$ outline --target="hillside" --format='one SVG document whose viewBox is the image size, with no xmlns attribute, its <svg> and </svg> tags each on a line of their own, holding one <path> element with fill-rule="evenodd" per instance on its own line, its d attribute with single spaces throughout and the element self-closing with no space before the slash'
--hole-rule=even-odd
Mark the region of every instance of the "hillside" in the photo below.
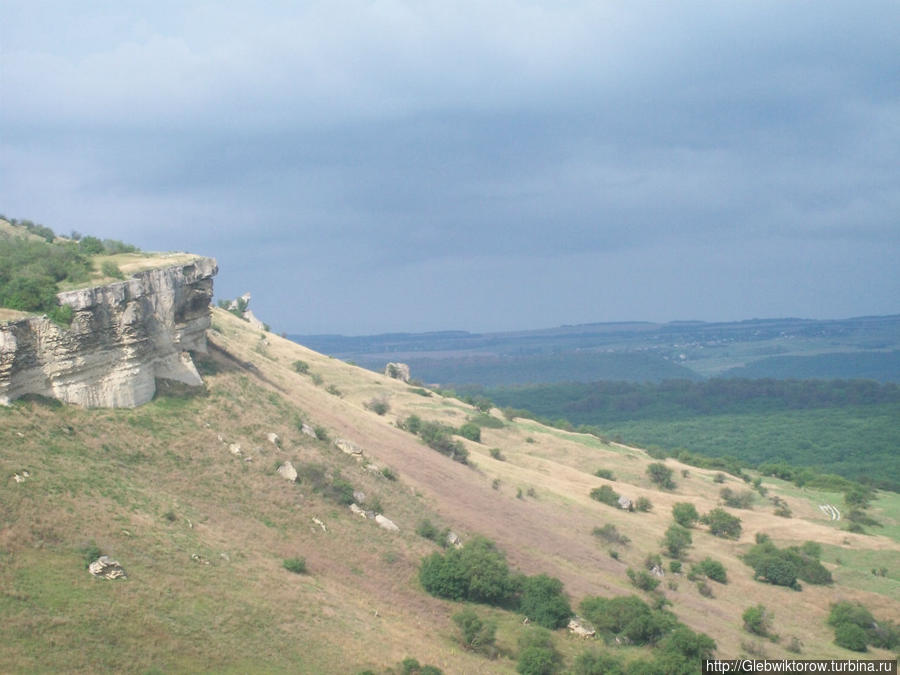
<svg viewBox="0 0 900 675">
<path fill-rule="evenodd" d="M 499 656 L 494 661 L 460 646 L 452 618 L 464 605 L 425 594 L 417 577 L 423 557 L 441 549 L 415 532 L 423 518 L 458 533 L 465 543 L 480 534 L 494 541 L 516 571 L 559 577 L 575 608 L 585 596 L 651 595 L 634 589 L 625 570 L 642 568 L 648 555 L 659 553 L 675 502 L 692 502 L 701 514 L 719 505 L 719 488 L 745 489 L 745 482 L 730 476 L 719 486 L 715 473 L 667 460 L 678 486 L 673 491 L 657 489 L 645 473 L 652 460 L 643 451 L 519 419 L 508 421 L 494 409 L 479 442 L 461 440 L 470 455 L 467 466 L 434 451 L 398 425 L 410 415 L 458 427 L 478 412 L 471 406 L 317 353 L 270 333 L 263 333 L 224 310 L 213 309 L 209 356 L 197 362 L 206 384 L 200 392 L 173 385 L 161 388 L 153 402 L 133 410 L 80 409 L 41 400 L 21 400 L 0 411 L 0 602 L 5 638 L 0 643 L 0 671 L 133 672 L 385 672 L 409 656 L 452 673 L 515 672 L 518 635 L 533 630 L 514 612 L 475 604 L 477 613 L 497 620 Z M 843 509 L 842 495 L 799 488 L 774 478 L 762 483 L 788 504 L 793 518 L 775 517 L 770 500 L 757 496 L 751 510 L 730 509 L 744 524 L 739 540 L 718 539 L 698 524 L 684 566 L 711 556 L 727 567 L 728 584 L 709 583 L 711 598 L 685 575 L 666 572 L 661 589 L 679 621 L 714 638 L 719 656 L 730 658 L 750 652 L 790 658 L 794 637 L 806 658 L 847 658 L 855 654 L 834 644 L 834 632 L 826 623 L 830 603 L 844 599 L 863 602 L 878 619 L 900 620 L 900 500 L 896 494 L 877 493 L 869 514 L 883 524 L 866 535 L 846 531 L 818 507 L 827 503 Z M 754 581 L 752 570 L 739 559 L 763 531 L 780 547 L 815 540 L 836 583 L 793 590 Z M 552 636 L 568 667 L 587 647 L 601 648 L 628 661 L 654 657 L 654 649 L 577 638 L 562 629 Z M 359 517 L 333 498 L 334 470 L 401 529 L 393 533 Z M 93 546 L 121 562 L 128 580 L 98 581 L 85 570 L 85 550 Z M 778 643 L 752 635 L 742 628 L 741 613 L 759 602 L 772 611 Z M 592 500 L 588 493 L 606 484 L 632 499 L 649 498 L 651 512 L 626 512 Z M 631 539 L 628 545 L 611 545 L 592 535 L 593 529 L 610 523 Z M 359 462 L 333 446 L 340 437 L 361 447 L 366 460 Z M 290 483 L 275 472 L 288 459 L 298 468 L 299 482 Z M 307 574 L 291 574 L 282 564 L 293 557 L 305 558 Z M 370 409 L 375 400 L 389 404 L 383 417 Z M 615 482 L 594 476 L 598 468 L 613 471 Z M 301 422 L 317 429 L 321 440 L 303 433 Z M 870 648 L 868 656 L 893 657 L 889 651 Z"/>
</svg>

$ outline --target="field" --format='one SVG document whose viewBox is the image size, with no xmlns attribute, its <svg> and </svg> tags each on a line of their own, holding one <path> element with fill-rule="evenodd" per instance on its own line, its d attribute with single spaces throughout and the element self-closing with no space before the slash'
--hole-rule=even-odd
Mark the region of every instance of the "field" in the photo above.
<svg viewBox="0 0 900 675">
<path fill-rule="evenodd" d="M 199 393 L 166 386 L 152 403 L 134 410 L 81 410 L 44 401 L 21 401 L 0 410 L 0 612 L 5 620 L 0 662 L 1 672 L 303 672 L 307 673 L 388 672 L 409 656 L 452 673 L 515 672 L 519 635 L 532 629 L 514 612 L 477 605 L 479 614 L 497 619 L 499 655 L 494 661 L 461 647 L 451 617 L 465 605 L 428 596 L 417 579 L 421 558 L 441 548 L 414 532 L 423 517 L 458 533 L 464 542 L 479 534 L 496 542 L 516 571 L 559 577 L 574 607 L 586 596 L 637 593 L 625 573 L 659 550 L 675 502 L 690 501 L 703 514 L 718 505 L 716 473 L 667 460 L 678 487 L 660 491 L 645 474 L 652 459 L 639 449 L 490 412 L 495 422 L 483 428 L 481 443 L 463 440 L 471 461 L 465 466 L 431 450 L 398 425 L 411 414 L 457 427 L 477 413 L 471 406 L 311 351 L 215 309 L 210 354 L 199 363 L 207 386 Z M 884 524 L 867 535 L 845 532 L 817 508 L 824 499 L 843 508 L 841 494 L 816 492 L 773 479 L 763 479 L 771 494 L 784 497 L 794 517 L 778 518 L 762 497 L 748 510 L 731 510 L 742 519 L 743 532 L 737 540 L 720 539 L 697 526 L 685 566 L 711 555 L 727 567 L 729 580 L 707 597 L 684 575 L 667 574 L 661 590 L 679 621 L 714 638 L 719 656 L 736 657 L 758 647 L 772 658 L 796 656 L 785 649 L 796 636 L 806 658 L 846 658 L 853 654 L 835 645 L 825 621 L 830 603 L 843 598 L 861 601 L 879 618 L 897 620 L 900 512 L 896 495 L 880 492 L 870 512 Z M 763 531 L 781 546 L 815 539 L 837 583 L 795 591 L 757 582 L 740 557 Z M 357 516 L 321 488 L 336 472 L 401 528 L 393 533 Z M 586 640 L 555 630 L 553 640 L 568 666 L 589 645 L 629 659 L 653 657 L 653 650 Z M 756 602 L 771 608 L 780 641 L 761 644 L 741 628 L 741 612 Z M 648 513 L 622 511 L 591 500 L 589 491 L 607 484 L 633 499 L 645 497 L 653 503 Z M 122 562 L 128 580 L 100 581 L 86 572 L 86 551 L 94 547 Z M 611 523 L 632 540 L 613 548 L 592 535 L 593 528 Z M 335 438 L 350 439 L 364 450 L 360 463 L 333 446 Z M 294 485 L 274 472 L 287 459 L 299 468 L 300 480 Z M 305 558 L 307 573 L 294 575 L 283 567 L 285 559 Z M 301 432 L 302 421 L 322 431 L 320 440 Z M 389 403 L 384 416 L 369 409 L 374 399 Z M 593 476 L 600 467 L 613 471 L 615 482 Z M 725 486 L 744 490 L 744 482 L 727 476 Z M 871 649 L 869 656 L 891 657 L 888 651 Z M 871 573 L 887 566 L 885 577 Z"/>
</svg>

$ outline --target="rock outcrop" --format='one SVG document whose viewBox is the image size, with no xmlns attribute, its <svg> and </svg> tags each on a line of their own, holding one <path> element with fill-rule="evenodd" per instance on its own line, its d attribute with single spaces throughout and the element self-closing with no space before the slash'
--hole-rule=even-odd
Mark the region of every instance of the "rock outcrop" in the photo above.
<svg viewBox="0 0 900 675">
<path fill-rule="evenodd" d="M 389 377 L 409 383 L 411 377 L 410 368 L 407 364 L 401 363 L 392 363 L 387 364 L 385 368 L 385 374 Z"/>
<path fill-rule="evenodd" d="M 125 571 L 117 561 L 111 559 L 105 555 L 101 555 L 98 559 L 90 563 L 88 568 L 90 573 L 94 576 L 112 580 L 126 577 Z"/>
<path fill-rule="evenodd" d="M 210 324 L 209 304 L 212 294 L 212 278 L 217 272 L 216 260 L 196 257 L 191 263 L 140 271 L 127 280 L 103 286 L 63 292 L 58 295 L 60 303 L 73 309 L 73 319 L 70 328 L 61 327 L 45 317 L 30 317 L 0 325 L 0 404 L 7 404 L 24 394 L 36 394 L 87 407 L 134 407 L 150 401 L 156 392 L 156 379 L 168 379 L 195 386 L 203 383 L 188 351 L 206 352 L 206 330 Z"/>
</svg>

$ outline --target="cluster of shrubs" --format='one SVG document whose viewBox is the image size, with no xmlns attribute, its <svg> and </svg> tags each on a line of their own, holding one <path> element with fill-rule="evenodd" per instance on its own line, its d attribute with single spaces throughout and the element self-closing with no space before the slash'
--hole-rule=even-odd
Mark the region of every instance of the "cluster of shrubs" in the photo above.
<svg viewBox="0 0 900 675">
<path fill-rule="evenodd" d="M 700 517 L 700 522 L 708 526 L 711 534 L 718 537 L 736 539 L 740 536 L 742 529 L 740 518 L 730 514 L 722 508 L 716 508 Z"/>
<path fill-rule="evenodd" d="M 634 645 L 650 645 L 656 647 L 653 661 L 641 661 L 629 663 L 627 672 L 694 673 L 698 671 L 703 659 L 710 658 L 716 648 L 715 642 L 704 633 L 695 633 L 679 621 L 670 611 L 652 608 L 635 595 L 610 598 L 596 597 L 584 598 L 579 607 L 581 615 L 591 623 L 597 631 L 605 637 Z M 587 674 L 626 672 L 620 661 L 614 656 L 597 652 L 587 652 L 576 659 L 574 672 Z"/>
<path fill-rule="evenodd" d="M 830 584 L 832 580 L 831 573 L 820 563 L 821 545 L 807 540 L 802 546 L 793 546 L 780 550 L 765 534 L 757 534 L 756 543 L 743 557 L 744 562 L 754 569 L 754 578 L 776 585 L 784 586 L 800 590 L 798 579 L 814 585 Z"/>
<path fill-rule="evenodd" d="M 400 423 L 400 427 L 420 437 L 426 445 L 460 463 L 467 464 L 468 460 L 468 452 L 460 441 L 452 438 L 453 433 L 462 433 L 462 431 L 441 423 L 421 420 L 417 415 L 411 415 Z M 476 426 L 477 433 L 480 440 L 480 429 Z"/>
<path fill-rule="evenodd" d="M 564 626 L 573 615 L 569 602 L 564 593 L 562 582 L 544 574 L 529 577 L 511 571 L 502 552 L 490 541 L 482 537 L 474 537 L 461 548 L 450 550 L 445 553 L 435 552 L 423 560 L 419 575 L 423 588 L 432 595 L 458 601 L 467 601 L 497 606 L 521 612 L 538 625 L 551 629 Z"/>
<path fill-rule="evenodd" d="M 868 645 L 881 648 L 892 649 L 900 645 L 900 626 L 890 621 L 876 621 L 873 616 L 866 607 L 859 603 L 853 603 L 846 601 L 841 601 L 832 605 L 827 622 L 835 629 L 835 644 L 850 650 L 862 652 L 867 651 Z"/>
<path fill-rule="evenodd" d="M 750 490 L 736 491 L 726 487 L 721 489 L 720 494 L 721 499 L 724 501 L 725 505 L 734 508 L 748 509 L 752 508 L 754 496 Z"/>
<path fill-rule="evenodd" d="M 298 481 L 309 486 L 315 492 L 323 496 L 324 498 L 342 505 L 348 505 L 354 503 L 354 486 L 342 476 L 338 468 L 329 473 L 324 465 L 313 463 L 305 463 L 297 467 Z"/>
</svg>

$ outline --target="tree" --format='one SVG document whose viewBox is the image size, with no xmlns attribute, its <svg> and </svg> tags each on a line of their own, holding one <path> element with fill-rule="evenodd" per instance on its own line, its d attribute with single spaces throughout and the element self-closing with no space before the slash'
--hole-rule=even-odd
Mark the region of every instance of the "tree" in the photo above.
<svg viewBox="0 0 900 675">
<path fill-rule="evenodd" d="M 535 627 L 527 630 L 519 637 L 519 646 L 520 650 L 517 665 L 517 672 L 523 675 L 551 675 L 557 671 L 561 664 L 561 656 L 554 646 L 551 633 L 543 628 Z"/>
<path fill-rule="evenodd" d="M 702 517 L 700 521 L 708 526 L 711 533 L 715 536 L 726 538 L 739 538 L 742 529 L 740 519 L 730 514 L 722 508 L 715 508 Z"/>
<path fill-rule="evenodd" d="M 481 430 L 479 426 L 471 422 L 467 422 L 460 427 L 458 431 L 459 435 L 469 440 L 477 442 L 481 442 Z"/>
<path fill-rule="evenodd" d="M 699 520 L 699 514 L 696 508 L 692 503 L 686 502 L 681 502 L 673 505 L 672 510 L 674 520 L 683 527 L 690 528 Z"/>
<path fill-rule="evenodd" d="M 835 644 L 850 650 L 859 652 L 863 652 L 867 651 L 867 638 L 866 631 L 854 623 L 842 623 L 837 626 L 835 630 Z"/>
<path fill-rule="evenodd" d="M 692 545 L 692 537 L 689 530 L 677 524 L 672 524 L 666 531 L 662 544 L 668 555 L 674 558 L 680 558 L 686 549 Z"/>
<path fill-rule="evenodd" d="M 621 507 L 618 502 L 620 495 L 608 485 L 604 485 L 594 489 L 589 493 L 591 498 L 605 504 L 619 508 Z"/>
<path fill-rule="evenodd" d="M 577 657 L 574 662 L 572 671 L 573 675 L 625 675 L 625 670 L 620 659 L 610 654 L 594 650 L 584 652 Z"/>
<path fill-rule="evenodd" d="M 694 568 L 695 571 L 713 580 L 723 584 L 727 583 L 727 574 L 724 565 L 720 562 L 709 557 L 708 557 L 698 563 Z"/>
<path fill-rule="evenodd" d="M 664 489 L 671 490 L 675 489 L 676 485 L 672 478 L 674 472 L 664 464 L 660 462 L 655 462 L 647 466 L 646 472 L 652 482 Z"/>
<path fill-rule="evenodd" d="M 517 581 L 511 575 L 504 556 L 493 543 L 482 537 L 475 537 L 467 542 L 461 549 L 454 549 L 443 555 L 437 552 L 425 558 L 420 569 L 419 577 L 424 589 L 432 595 L 457 600 L 466 600 L 493 605 L 505 605 L 511 601 L 518 589 Z"/>
</svg>

